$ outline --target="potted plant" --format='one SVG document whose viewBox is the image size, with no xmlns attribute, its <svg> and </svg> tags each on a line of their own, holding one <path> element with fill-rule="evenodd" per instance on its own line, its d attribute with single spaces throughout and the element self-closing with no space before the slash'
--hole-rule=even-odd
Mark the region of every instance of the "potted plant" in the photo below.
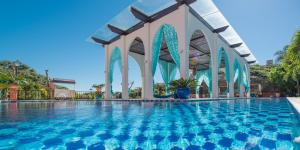
<svg viewBox="0 0 300 150">
<path fill-rule="evenodd" d="M 191 93 L 191 89 L 195 89 L 196 85 L 196 81 L 193 79 L 186 79 L 180 78 L 182 79 L 171 81 L 170 83 L 170 87 L 171 91 L 174 91 L 174 98 L 184 99 L 188 99 L 189 98 Z"/>
<path fill-rule="evenodd" d="M 101 100 L 103 96 L 102 88 L 106 85 L 104 84 L 98 84 L 100 85 L 95 84 L 91 87 L 96 89 L 96 100 Z"/>
</svg>

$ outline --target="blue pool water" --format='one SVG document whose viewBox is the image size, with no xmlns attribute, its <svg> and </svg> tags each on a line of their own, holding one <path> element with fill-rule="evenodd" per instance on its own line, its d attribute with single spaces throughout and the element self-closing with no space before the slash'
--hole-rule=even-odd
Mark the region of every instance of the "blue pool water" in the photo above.
<svg viewBox="0 0 300 150">
<path fill-rule="evenodd" d="M 237 100 L 209 101 L 177 103 L 131 102 L 90 102 L 86 101 L 76 102 L 34 102 L 2 103 L 0 109 L 0 149 L 87 149 L 91 150 L 112 149 L 175 149 L 173 150 L 186 149 L 190 150 L 199 149 L 280 149 L 284 150 L 293 149 L 299 149 L 299 145 L 293 142 L 293 138 L 300 135 L 300 121 L 298 115 L 286 99 L 277 99 L 252 100 L 241 99 Z"/>
</svg>

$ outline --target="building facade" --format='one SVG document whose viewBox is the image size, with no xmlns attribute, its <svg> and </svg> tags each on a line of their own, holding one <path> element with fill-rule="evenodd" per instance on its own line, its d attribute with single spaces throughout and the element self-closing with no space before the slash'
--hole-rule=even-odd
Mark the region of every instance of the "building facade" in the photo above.
<svg viewBox="0 0 300 150">
<path fill-rule="evenodd" d="M 175 70 L 179 70 L 181 78 L 195 78 L 198 83 L 196 91 L 196 98 L 198 98 L 201 92 L 201 85 L 205 84 L 209 97 L 214 98 L 223 97 L 250 96 L 250 71 L 249 64 L 255 63 L 256 59 L 246 45 L 211 0 L 146 0 L 142 1 L 138 1 L 124 10 L 90 37 L 90 40 L 95 43 L 100 44 L 105 47 L 105 88 L 106 92 L 105 97 L 108 99 L 112 98 L 111 86 L 113 81 L 113 73 L 114 67 L 119 67 L 122 74 L 122 99 L 128 99 L 128 56 L 132 56 L 139 65 L 142 79 L 142 99 L 153 99 L 153 79 L 157 66 L 161 70 L 163 79 L 167 88 L 170 81 L 174 79 L 174 74 Z"/>
</svg>

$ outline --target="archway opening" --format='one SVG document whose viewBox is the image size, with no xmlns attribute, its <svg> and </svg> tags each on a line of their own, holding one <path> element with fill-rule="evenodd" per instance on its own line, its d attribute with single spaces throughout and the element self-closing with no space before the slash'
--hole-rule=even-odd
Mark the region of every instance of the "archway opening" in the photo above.
<svg viewBox="0 0 300 150">
<path fill-rule="evenodd" d="M 109 78 L 111 86 L 111 95 L 113 99 L 121 99 L 122 97 L 122 61 L 121 50 L 117 47 L 115 47 L 112 51 L 110 55 Z"/>
<path fill-rule="evenodd" d="M 209 94 L 209 90 L 207 84 L 204 82 L 203 81 L 200 85 L 199 89 L 198 93 L 199 91 L 199 98 L 206 98 L 210 97 Z"/>
<path fill-rule="evenodd" d="M 152 56 L 152 65 L 153 87 L 153 91 L 154 97 L 158 97 L 171 95 L 171 93 L 175 92 L 170 90 L 170 85 L 169 85 L 171 81 L 176 79 L 179 78 L 180 58 L 178 51 L 178 39 L 176 31 L 174 27 L 170 25 L 166 24 L 165 24 L 160 27 L 155 36 L 153 41 Z"/>
<path fill-rule="evenodd" d="M 206 38 L 205 37 L 204 33 L 200 30 L 196 30 L 192 35 L 191 40 L 190 38 L 189 55 L 189 68 L 191 73 L 190 76 L 191 79 L 195 79 L 197 82 L 197 86 L 196 90 L 193 90 L 192 97 L 195 98 L 201 97 L 204 98 L 210 97 L 211 89 L 211 66 L 210 68 L 211 60 L 211 52 Z M 200 89 L 203 87 L 204 91 Z M 202 86 L 202 84 L 205 84 L 205 86 Z M 201 92 L 203 93 L 198 93 Z"/>
<path fill-rule="evenodd" d="M 238 91 L 240 91 L 239 87 L 240 88 L 237 80 L 236 82 L 235 80 L 234 85 L 234 97 L 239 97 L 240 96 L 240 92 Z"/>
<path fill-rule="evenodd" d="M 224 48 L 220 48 L 218 54 L 218 77 L 219 97 L 229 97 L 229 84 L 230 80 L 229 65 L 228 56 Z"/>
<path fill-rule="evenodd" d="M 140 38 L 136 38 L 131 44 L 129 49 L 128 56 L 128 87 L 129 99 L 141 99 L 143 96 L 144 92 L 143 88 L 144 82 L 144 76 L 143 78 L 144 71 L 145 51 L 143 42 Z"/>
</svg>

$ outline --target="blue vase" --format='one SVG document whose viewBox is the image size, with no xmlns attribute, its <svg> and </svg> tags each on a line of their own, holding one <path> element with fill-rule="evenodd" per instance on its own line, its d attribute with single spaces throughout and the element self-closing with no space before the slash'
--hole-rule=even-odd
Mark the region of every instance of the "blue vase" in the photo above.
<svg viewBox="0 0 300 150">
<path fill-rule="evenodd" d="M 190 88 L 178 88 L 175 93 L 176 93 L 176 97 L 180 99 L 189 99 L 190 93 L 191 93 Z"/>
</svg>

